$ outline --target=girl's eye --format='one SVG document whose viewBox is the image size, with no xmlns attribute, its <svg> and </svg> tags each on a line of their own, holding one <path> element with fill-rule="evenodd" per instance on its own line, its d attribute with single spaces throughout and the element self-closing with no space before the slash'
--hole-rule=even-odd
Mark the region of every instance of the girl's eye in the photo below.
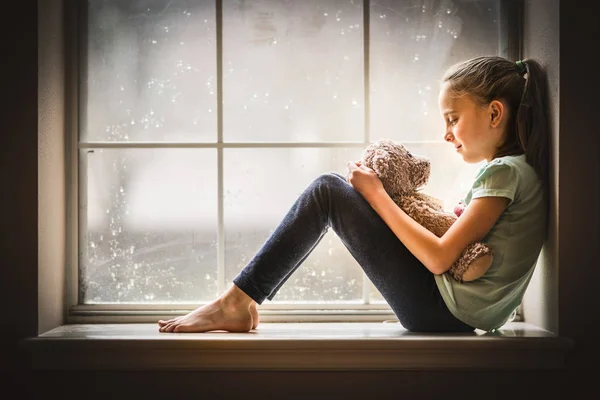
<svg viewBox="0 0 600 400">
<path fill-rule="evenodd" d="M 453 126 L 454 125 L 456 124 L 457 120 L 458 119 L 452 119 L 454 120 L 449 120 L 449 125 Z"/>
</svg>

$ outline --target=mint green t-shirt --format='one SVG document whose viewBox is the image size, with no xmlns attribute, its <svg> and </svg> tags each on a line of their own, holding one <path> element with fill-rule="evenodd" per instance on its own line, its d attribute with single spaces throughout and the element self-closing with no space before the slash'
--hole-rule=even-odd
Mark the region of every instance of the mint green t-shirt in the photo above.
<svg viewBox="0 0 600 400">
<path fill-rule="evenodd" d="M 485 164 L 478 172 L 472 187 L 463 201 L 467 206 L 473 199 L 492 196 L 510 198 L 509 205 L 483 240 L 494 252 L 493 262 L 488 271 L 480 278 L 472 282 L 458 283 L 447 274 L 435 275 L 436 283 L 447 306 L 455 317 L 475 328 L 489 331 L 499 328 L 508 321 L 512 313 L 520 304 L 529 283 L 546 236 L 547 222 L 546 205 L 542 185 L 534 170 L 526 161 L 524 155 L 500 157 Z"/>
</svg>

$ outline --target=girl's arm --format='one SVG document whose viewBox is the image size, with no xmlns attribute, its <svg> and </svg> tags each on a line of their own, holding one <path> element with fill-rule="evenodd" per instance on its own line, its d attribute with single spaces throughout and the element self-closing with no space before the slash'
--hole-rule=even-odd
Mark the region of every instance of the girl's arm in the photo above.
<svg viewBox="0 0 600 400">
<path fill-rule="evenodd" d="M 508 205 L 510 199 L 502 197 L 486 197 L 473 200 L 463 213 L 444 235 L 440 238 L 415 221 L 396 205 L 386 192 L 380 188 L 369 193 L 365 198 L 410 252 L 434 274 L 441 274 L 447 271 L 459 257 L 468 245 L 484 238 Z"/>
</svg>

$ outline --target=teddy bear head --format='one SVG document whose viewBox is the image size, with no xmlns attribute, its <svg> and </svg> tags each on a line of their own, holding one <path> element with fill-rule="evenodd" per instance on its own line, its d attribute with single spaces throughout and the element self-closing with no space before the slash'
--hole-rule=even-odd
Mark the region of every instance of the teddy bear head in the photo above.
<svg viewBox="0 0 600 400">
<path fill-rule="evenodd" d="M 387 139 L 381 139 L 367 146 L 363 152 L 362 159 L 362 164 L 374 170 L 382 182 L 386 191 L 390 196 L 397 195 L 406 195 L 412 193 L 425 185 L 428 181 L 430 174 L 430 161 L 425 157 L 413 154 L 401 143 Z"/>
</svg>

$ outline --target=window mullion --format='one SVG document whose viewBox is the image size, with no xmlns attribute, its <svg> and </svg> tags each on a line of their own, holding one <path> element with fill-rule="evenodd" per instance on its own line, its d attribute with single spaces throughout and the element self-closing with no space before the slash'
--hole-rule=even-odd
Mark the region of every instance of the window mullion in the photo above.
<svg viewBox="0 0 600 400">
<path fill-rule="evenodd" d="M 370 139 L 370 98 L 369 94 L 370 86 L 370 70 L 369 66 L 370 41 L 370 0 L 363 0 L 363 48 L 364 76 L 363 80 L 364 112 L 364 143 L 369 143 Z M 363 270 L 363 304 L 370 304 L 370 282 L 368 277 Z"/>
<path fill-rule="evenodd" d="M 219 295 L 225 291 L 225 250 L 224 227 L 224 197 L 223 174 L 224 170 L 223 153 L 223 146 L 217 147 L 217 160 L 218 164 L 217 168 L 218 212 L 218 228 L 217 261 L 218 268 L 217 277 L 217 289 Z M 222 41 L 223 37 L 222 0 L 216 0 L 216 67 L 217 103 L 216 107 L 217 111 L 217 144 L 223 143 L 223 73 L 222 69 L 223 45 Z"/>
</svg>

